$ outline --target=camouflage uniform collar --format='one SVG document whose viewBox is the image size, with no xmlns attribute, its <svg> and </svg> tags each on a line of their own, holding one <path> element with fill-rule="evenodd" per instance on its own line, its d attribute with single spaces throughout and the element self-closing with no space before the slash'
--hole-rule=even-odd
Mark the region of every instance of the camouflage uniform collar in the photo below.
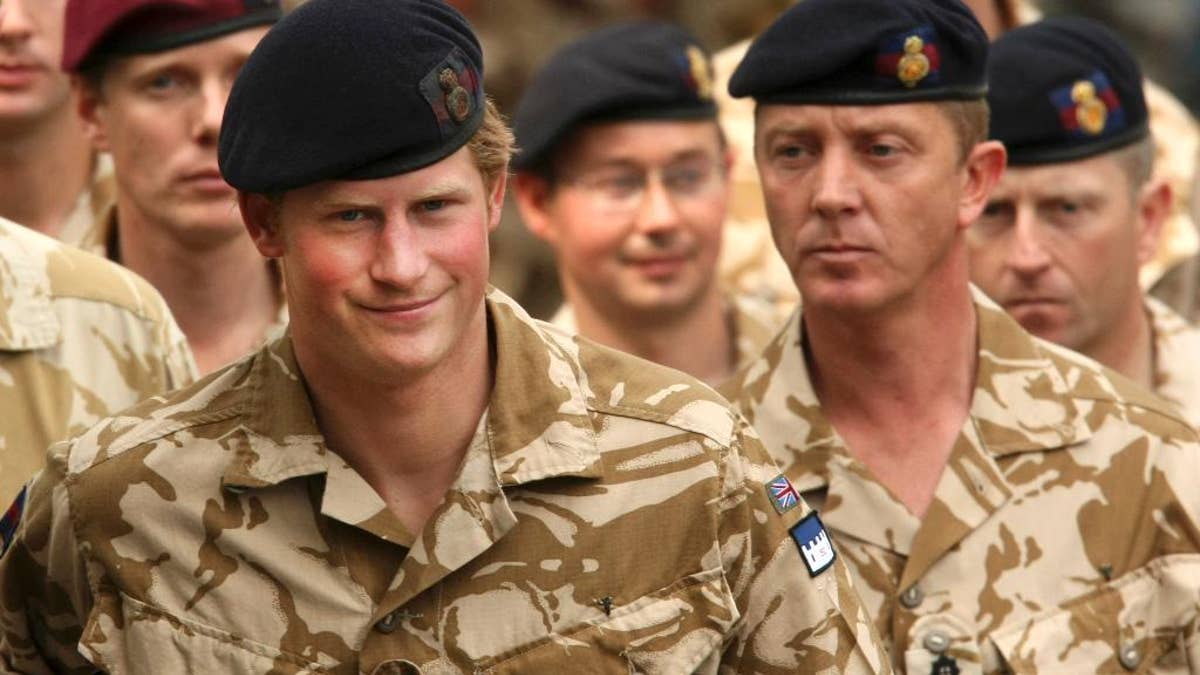
<svg viewBox="0 0 1200 675">
<path fill-rule="evenodd" d="M 483 424 L 477 434 L 487 442 L 471 446 L 488 447 L 502 487 L 560 476 L 597 477 L 602 475 L 599 450 L 576 359 L 508 297 L 492 289 L 486 300 L 496 353 L 495 383 Z M 290 338 L 286 336 L 266 346 L 253 360 L 247 380 L 250 391 L 244 411 L 250 446 L 238 454 L 224 472 L 224 485 L 249 488 L 271 485 L 300 476 L 327 474 L 332 482 L 349 468 L 326 445 L 316 420 Z"/>
<path fill-rule="evenodd" d="M 1074 401 L 1071 388 L 1044 346 L 976 288 L 971 289 L 978 319 L 978 358 L 975 389 L 965 433 L 976 437 L 982 449 L 993 456 L 1058 449 L 1086 440 L 1092 432 Z M 801 492 L 829 485 L 831 460 L 845 453 L 845 446 L 819 406 L 804 356 L 803 309 L 794 313 L 780 337 L 768 346 L 761 359 L 746 371 L 742 384 L 750 396 L 774 398 L 775 382 L 786 383 L 787 403 L 758 406 L 752 423 L 759 429 L 788 428 L 788 444 L 795 447 L 798 463 L 807 469 L 795 485 Z M 760 380 L 762 367 L 774 372 L 765 380 Z M 754 388 L 766 385 L 771 391 L 755 393 Z"/>
<path fill-rule="evenodd" d="M 61 326 L 52 305 L 52 286 L 47 268 L 48 261 L 38 257 L 38 251 L 47 248 L 27 245 L 31 239 L 43 236 L 10 221 L 0 219 L 0 351 L 29 351 L 48 348 L 59 343 L 61 339 Z"/>
</svg>

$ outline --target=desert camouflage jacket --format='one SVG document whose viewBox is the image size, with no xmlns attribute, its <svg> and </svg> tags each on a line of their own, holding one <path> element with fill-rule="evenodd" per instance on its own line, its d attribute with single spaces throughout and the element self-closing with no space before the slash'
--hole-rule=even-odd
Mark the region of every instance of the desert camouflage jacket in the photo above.
<svg viewBox="0 0 1200 675">
<path fill-rule="evenodd" d="M 1086 358 L 1030 337 L 1000 309 L 976 292 L 979 352 L 977 382 L 969 418 L 962 427 L 925 518 L 917 519 L 848 450 L 823 413 L 813 392 L 803 351 L 800 313 L 743 375 L 737 401 L 772 454 L 833 533 L 898 670 L 914 675 L 949 673 L 1200 673 L 1200 447 L 1193 431 L 1171 406 Z"/>
<path fill-rule="evenodd" d="M 1154 388 L 1156 393 L 1178 406 L 1194 427 L 1200 428 L 1200 330 L 1186 322 L 1183 318 L 1157 299 L 1147 296 L 1145 303 L 1147 312 L 1150 317 L 1153 334 L 1154 356 Z"/>
<path fill-rule="evenodd" d="M 495 350 L 495 389 L 454 484 L 421 533 L 408 534 L 362 477 L 323 442 L 288 337 L 168 398 L 146 402 L 53 449 L 48 470 L 31 485 L 15 542 L 0 562 L 0 671 L 147 673 L 724 673 L 869 672 L 889 668 L 842 563 L 829 546 L 802 560 L 799 532 L 820 527 L 801 500 L 777 492 L 779 510 L 764 486 L 777 471 L 751 429 L 711 390 L 682 375 L 569 336 L 532 319 L 495 291 L 487 300 Z M 809 550 L 822 538 L 805 535 Z"/>
<path fill-rule="evenodd" d="M 196 371 L 184 338 L 159 294 L 145 281 L 126 270 L 0 218 L 0 504 L 9 505 L 21 487 L 42 465 L 47 447 L 89 427 L 103 417 L 152 395 L 192 382 Z"/>
<path fill-rule="evenodd" d="M 775 336 L 790 314 L 790 309 L 785 312 L 776 304 L 765 299 L 742 293 L 727 293 L 724 297 L 727 309 L 727 320 L 733 329 L 735 354 L 737 369 L 747 365 L 757 358 L 766 346 Z M 555 326 L 569 333 L 574 333 L 578 331 L 575 315 L 571 305 L 565 302 L 549 321 Z"/>
</svg>

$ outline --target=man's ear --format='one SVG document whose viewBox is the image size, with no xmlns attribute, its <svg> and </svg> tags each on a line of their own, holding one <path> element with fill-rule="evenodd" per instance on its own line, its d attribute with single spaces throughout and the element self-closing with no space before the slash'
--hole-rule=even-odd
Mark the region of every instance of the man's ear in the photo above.
<svg viewBox="0 0 1200 675">
<path fill-rule="evenodd" d="M 507 168 L 499 172 L 491 188 L 489 196 L 488 227 L 488 232 L 494 232 L 500 224 L 503 214 L 504 200 L 507 188 L 508 176 Z"/>
<path fill-rule="evenodd" d="M 528 172 L 522 172 L 515 175 L 515 198 L 522 220 L 530 231 L 540 239 L 552 245 L 556 243 L 557 233 L 553 225 L 553 220 L 549 213 L 549 203 L 553 197 L 552 192 L 553 188 L 545 178 Z"/>
<path fill-rule="evenodd" d="M 963 230 L 976 221 L 986 207 L 991 193 L 1005 170 L 1007 159 L 1006 148 L 998 141 L 990 140 L 975 145 L 964 162 L 964 181 L 959 206 L 959 227 Z"/>
<path fill-rule="evenodd" d="M 1174 194 L 1169 183 L 1165 179 L 1154 177 L 1143 186 L 1136 195 L 1137 241 L 1137 257 L 1139 265 L 1144 265 L 1157 255 L 1161 235 L 1166 222 L 1172 213 L 1174 198 Z"/>
<path fill-rule="evenodd" d="M 283 242 L 278 223 L 281 204 L 273 202 L 264 195 L 238 191 L 238 205 L 247 231 L 261 255 L 268 258 L 277 258 L 282 257 L 284 250 Z"/>
<path fill-rule="evenodd" d="M 82 122 L 85 134 L 89 139 L 96 150 L 102 152 L 107 152 L 111 150 L 107 132 L 107 108 L 104 102 L 102 93 L 98 87 L 86 82 L 80 75 L 71 75 L 71 86 L 75 95 L 76 105 L 76 110 Z"/>
</svg>

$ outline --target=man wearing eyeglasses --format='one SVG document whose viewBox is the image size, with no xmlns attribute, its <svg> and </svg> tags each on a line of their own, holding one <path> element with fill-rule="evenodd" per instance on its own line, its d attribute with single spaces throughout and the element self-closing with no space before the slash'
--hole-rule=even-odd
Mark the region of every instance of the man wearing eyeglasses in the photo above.
<svg viewBox="0 0 1200 675">
<path fill-rule="evenodd" d="M 716 120 L 709 55 L 681 27 L 655 21 L 617 25 L 590 34 L 560 50 L 534 78 L 514 118 L 518 145 L 522 150 L 515 161 L 517 201 L 526 225 L 556 250 L 566 303 L 554 323 L 607 345 L 686 372 L 715 385 L 729 378 L 740 364 L 758 354 L 779 324 L 768 304 L 731 296 L 717 285 L 715 270 L 730 191 L 728 172 L 733 159 Z"/>
</svg>

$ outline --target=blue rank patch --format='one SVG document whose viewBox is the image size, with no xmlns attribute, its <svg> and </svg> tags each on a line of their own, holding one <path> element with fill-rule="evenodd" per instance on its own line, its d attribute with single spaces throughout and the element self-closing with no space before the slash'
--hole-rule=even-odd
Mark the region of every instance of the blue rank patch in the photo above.
<svg viewBox="0 0 1200 675">
<path fill-rule="evenodd" d="M 836 555 L 832 542 L 817 513 L 813 511 L 790 530 L 790 534 L 796 543 L 811 577 L 815 577 L 831 567 L 836 559 Z"/>
<path fill-rule="evenodd" d="M 15 538 L 25 507 L 27 488 L 23 487 L 12 504 L 0 520 L 0 558 L 5 554 Z"/>
</svg>

